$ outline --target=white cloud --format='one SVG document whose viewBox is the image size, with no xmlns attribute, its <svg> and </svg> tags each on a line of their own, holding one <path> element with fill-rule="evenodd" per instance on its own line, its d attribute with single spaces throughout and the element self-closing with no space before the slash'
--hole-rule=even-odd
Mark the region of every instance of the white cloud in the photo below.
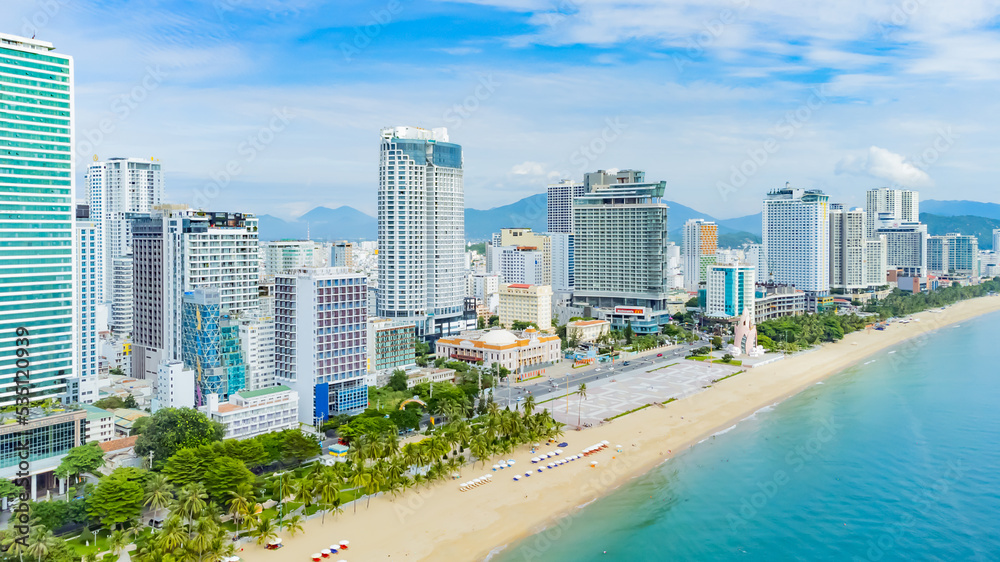
<svg viewBox="0 0 1000 562">
<path fill-rule="evenodd" d="M 927 173 L 908 161 L 903 156 L 877 146 L 871 146 L 866 153 L 845 156 L 836 165 L 835 170 L 838 175 L 844 173 L 863 176 L 865 175 L 886 181 L 893 185 L 917 188 L 933 186 L 934 182 Z"/>
<path fill-rule="evenodd" d="M 530 161 L 526 161 L 515 165 L 510 169 L 510 174 L 522 176 L 526 175 L 543 176 L 547 173 L 544 166 L 540 163 Z"/>
</svg>

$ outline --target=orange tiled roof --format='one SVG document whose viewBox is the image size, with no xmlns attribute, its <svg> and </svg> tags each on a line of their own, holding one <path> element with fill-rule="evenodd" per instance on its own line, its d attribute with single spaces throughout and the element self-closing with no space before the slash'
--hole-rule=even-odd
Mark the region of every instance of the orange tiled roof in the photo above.
<svg viewBox="0 0 1000 562">
<path fill-rule="evenodd" d="M 130 436 L 127 437 L 99 443 L 100 448 L 106 453 L 127 448 L 134 446 L 139 436 Z"/>
</svg>

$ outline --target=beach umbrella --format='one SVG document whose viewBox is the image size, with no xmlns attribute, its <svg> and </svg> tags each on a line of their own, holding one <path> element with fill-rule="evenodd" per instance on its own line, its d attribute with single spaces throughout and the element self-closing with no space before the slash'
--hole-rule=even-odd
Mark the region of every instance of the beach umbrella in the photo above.
<svg viewBox="0 0 1000 562">
<path fill-rule="evenodd" d="M 347 548 L 349 544 L 349 541 L 345 540 L 338 541 L 343 550 L 344 549 L 348 549 Z"/>
<path fill-rule="evenodd" d="M 328 549 L 324 549 L 322 550 L 321 551 L 321 556 L 325 558 L 330 556 L 330 550 Z"/>
<path fill-rule="evenodd" d="M 532 463 L 537 464 L 537 463 L 539 460 L 539 458 L 537 457 L 533 457 L 531 460 Z"/>
<path fill-rule="evenodd" d="M 313 561 L 319 561 L 322 557 L 322 555 L 318 553 L 314 553 L 311 557 Z"/>
<path fill-rule="evenodd" d="M 499 465 L 496 465 L 496 464 L 492 466 L 492 470 L 495 471 L 499 469 Z"/>
<path fill-rule="evenodd" d="M 517 462 L 513 459 L 508 459 L 508 465 L 513 466 Z"/>
<path fill-rule="evenodd" d="M 598 463 L 597 461 L 591 461 L 591 467 L 595 467 L 599 464 Z"/>
<path fill-rule="evenodd" d="M 539 469 L 538 467 L 538 471 L 539 473 L 543 472 L 543 468 L 541 466 Z"/>
<path fill-rule="evenodd" d="M 340 547 L 339 545 L 331 545 L 330 547 L 331 553 L 337 553 L 337 552 Z"/>
<path fill-rule="evenodd" d="M 516 481 L 520 480 L 520 476 L 519 475 L 515 475 L 513 478 L 514 481 Z"/>
<path fill-rule="evenodd" d="M 529 471 L 525 473 L 525 475 L 526 477 L 531 476 L 532 472 Z"/>
</svg>

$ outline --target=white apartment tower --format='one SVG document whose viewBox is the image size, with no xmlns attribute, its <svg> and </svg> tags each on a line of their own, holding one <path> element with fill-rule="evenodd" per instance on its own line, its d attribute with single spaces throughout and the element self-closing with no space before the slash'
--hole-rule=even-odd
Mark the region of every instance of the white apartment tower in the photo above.
<svg viewBox="0 0 1000 562">
<path fill-rule="evenodd" d="M 111 158 L 105 161 L 96 161 L 87 167 L 85 178 L 87 197 L 92 220 L 96 221 L 100 228 L 101 278 L 102 283 L 101 298 L 103 302 L 113 302 L 115 287 L 113 258 L 131 254 L 131 217 L 136 214 L 148 214 L 162 202 L 164 187 L 161 165 L 157 161 L 134 158 Z"/>
<path fill-rule="evenodd" d="M 866 213 L 863 209 L 855 208 L 850 210 L 838 209 L 831 210 L 829 230 L 830 236 L 829 280 L 831 289 L 839 289 L 849 293 L 861 291 L 886 284 L 886 239 L 883 235 L 870 239 L 864 234 L 867 227 Z"/>
<path fill-rule="evenodd" d="M 792 189 L 786 184 L 785 188 L 772 191 L 766 197 L 763 203 L 762 221 L 763 245 L 763 261 L 767 271 L 765 278 L 768 282 L 791 285 L 815 296 L 829 294 L 829 222 L 828 197 L 819 190 Z"/>
<path fill-rule="evenodd" d="M 697 291 L 700 284 L 707 281 L 707 267 L 717 261 L 716 257 L 718 237 L 718 228 L 715 223 L 701 219 L 690 219 L 685 223 L 683 231 L 684 287 L 687 291 Z"/>
<path fill-rule="evenodd" d="M 1000 254 L 1000 229 L 994 229 L 992 233 L 993 243 L 993 251 Z"/>
<path fill-rule="evenodd" d="M 919 222 L 919 193 L 915 191 L 883 187 L 869 190 L 866 197 L 866 208 L 867 216 L 865 237 L 872 238 L 881 221 L 890 221 L 900 223 L 914 223 Z"/>
<path fill-rule="evenodd" d="M 296 269 L 315 266 L 315 258 L 321 249 L 318 243 L 310 240 L 281 240 L 277 241 L 260 242 L 261 267 L 260 272 L 262 276 L 272 276 L 276 274 Z"/>
<path fill-rule="evenodd" d="M 117 257 L 112 260 L 112 270 L 114 291 L 112 295 L 109 324 L 112 332 L 119 337 L 132 334 L 133 320 L 133 260 L 131 254 Z"/>
<path fill-rule="evenodd" d="M 240 340 L 246 364 L 246 377 L 245 388 L 252 391 L 264 389 L 275 385 L 274 377 L 275 353 L 274 319 L 273 315 L 262 310 L 248 312 L 239 318 Z"/>
<path fill-rule="evenodd" d="M 204 223 L 207 229 L 193 229 L 185 236 L 186 272 L 185 291 L 201 288 L 218 288 L 222 299 L 222 308 L 234 313 L 256 309 L 259 305 L 259 273 L 258 220 L 253 214 L 195 211 L 192 215 L 192 221 Z"/>
<path fill-rule="evenodd" d="M 555 184 L 550 184 L 547 188 L 547 230 L 548 234 L 557 233 L 564 233 L 569 234 L 573 233 L 573 200 L 577 197 L 582 196 L 585 191 L 584 184 L 565 179 Z"/>
<path fill-rule="evenodd" d="M 76 323 L 76 339 L 75 344 L 78 365 L 76 394 L 82 389 L 95 386 L 98 372 L 98 328 L 96 322 L 96 314 L 99 290 L 98 283 L 99 256 L 98 249 L 98 225 L 89 219 L 86 213 L 86 207 L 78 207 L 74 233 L 74 245 L 76 262 L 74 268 L 75 282 L 78 289 L 75 309 Z M 67 397 L 73 401 L 93 402 L 97 396 L 86 396 L 78 395 Z"/>
<path fill-rule="evenodd" d="M 464 327 L 464 213 L 463 158 L 461 146 L 450 142 L 445 128 L 429 130 L 413 127 L 394 127 L 381 130 L 378 202 L 378 316 L 415 322 L 419 338 L 458 332 Z"/>
</svg>

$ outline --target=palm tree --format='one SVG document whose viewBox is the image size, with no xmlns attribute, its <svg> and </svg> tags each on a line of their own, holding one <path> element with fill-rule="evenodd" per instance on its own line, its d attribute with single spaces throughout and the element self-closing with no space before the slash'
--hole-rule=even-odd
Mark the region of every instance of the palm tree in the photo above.
<svg viewBox="0 0 1000 562">
<path fill-rule="evenodd" d="M 194 534 L 189 542 L 193 550 L 198 551 L 198 558 L 199 562 L 203 559 L 205 551 L 210 550 L 216 530 L 216 526 L 212 520 L 203 517 L 195 521 L 194 526 Z"/>
<path fill-rule="evenodd" d="M 175 512 L 179 513 L 187 520 L 189 535 L 191 531 L 191 524 L 201 516 L 202 512 L 206 509 L 208 496 L 204 485 L 199 482 L 192 482 L 181 489 L 178 493 L 175 505 Z"/>
<path fill-rule="evenodd" d="M 314 484 L 313 480 L 307 477 L 303 477 L 303 478 L 293 481 L 292 485 L 294 497 L 294 501 L 302 502 L 303 506 L 303 510 L 311 506 L 314 495 Z"/>
<path fill-rule="evenodd" d="M 363 467 L 357 466 L 351 479 L 351 484 L 360 490 L 364 490 L 371 484 L 372 478 L 371 473 L 366 470 Z M 356 515 L 357 502 L 355 497 L 354 512 Z"/>
<path fill-rule="evenodd" d="M 247 483 L 243 483 L 232 495 L 229 501 L 229 512 L 236 522 L 237 528 L 236 536 L 238 537 L 240 524 L 244 518 L 250 515 L 252 508 L 256 503 L 252 486 Z"/>
<path fill-rule="evenodd" d="M 110 536 L 108 545 L 111 552 L 116 557 L 122 552 L 129 543 L 126 533 L 121 530 L 115 530 Z"/>
<path fill-rule="evenodd" d="M 29 538 L 28 545 L 25 551 L 28 555 L 37 557 L 38 562 L 41 562 L 42 558 L 47 556 L 56 546 L 56 540 L 52 532 L 42 524 L 34 529 Z M 115 532 L 120 534 L 120 531 Z"/>
<path fill-rule="evenodd" d="M 586 383 L 581 383 L 577 391 L 578 396 L 579 394 L 578 411 L 578 426 L 580 426 L 581 418 L 581 413 L 582 401 L 586 399 L 587 395 Z"/>
<path fill-rule="evenodd" d="M 277 532 L 274 525 L 273 519 L 270 517 L 262 517 L 254 521 L 255 525 L 253 535 L 256 539 L 257 545 L 264 545 L 272 539 L 277 537 Z"/>
<path fill-rule="evenodd" d="M 293 515 L 295 516 L 290 517 L 288 521 L 286 526 L 290 537 L 294 537 L 296 533 L 303 531 L 302 520 L 302 516 L 298 515 Z"/>
<path fill-rule="evenodd" d="M 525 416 L 530 416 L 534 410 L 535 404 L 535 399 L 534 395 L 530 394 L 524 399 L 523 405 L 523 412 Z"/>
<path fill-rule="evenodd" d="M 143 505 L 144 505 L 154 510 L 154 519 L 159 519 L 158 515 L 160 510 L 167 507 L 173 499 L 173 487 L 163 474 L 154 473 L 147 483 L 145 496 Z"/>
<path fill-rule="evenodd" d="M 484 465 L 489 455 L 489 449 L 485 435 L 480 434 L 473 437 L 470 447 L 473 455 L 475 456 L 478 461 Z"/>
<path fill-rule="evenodd" d="M 170 516 L 164 523 L 163 528 L 156 534 L 158 545 L 163 551 L 170 552 L 182 546 L 187 538 L 182 522 L 178 516 Z"/>
<path fill-rule="evenodd" d="M 321 506 L 325 508 L 323 511 L 322 523 L 325 523 L 325 514 L 335 508 L 339 509 L 340 499 L 340 479 L 332 469 L 322 471 L 316 483 L 316 490 L 318 494 Z"/>
</svg>

